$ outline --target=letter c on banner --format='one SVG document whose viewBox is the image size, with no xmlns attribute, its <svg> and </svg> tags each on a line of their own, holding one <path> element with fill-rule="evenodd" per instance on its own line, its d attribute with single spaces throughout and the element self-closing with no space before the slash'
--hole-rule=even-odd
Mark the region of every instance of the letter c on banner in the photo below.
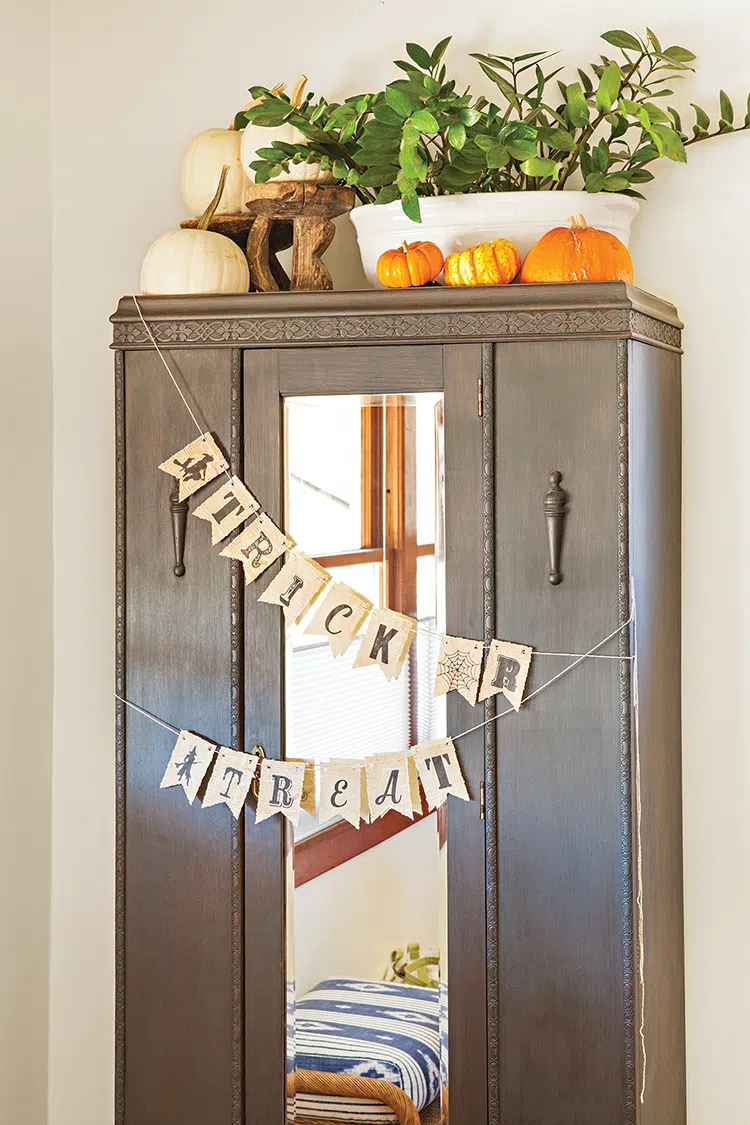
<svg viewBox="0 0 750 1125">
<path fill-rule="evenodd" d="M 345 603 L 335 607 L 326 618 L 325 625 L 326 631 L 332 635 L 339 635 L 343 630 L 331 628 L 331 622 L 337 614 L 342 614 L 345 618 L 349 618 L 353 615 L 354 611 L 352 606 Z"/>
</svg>

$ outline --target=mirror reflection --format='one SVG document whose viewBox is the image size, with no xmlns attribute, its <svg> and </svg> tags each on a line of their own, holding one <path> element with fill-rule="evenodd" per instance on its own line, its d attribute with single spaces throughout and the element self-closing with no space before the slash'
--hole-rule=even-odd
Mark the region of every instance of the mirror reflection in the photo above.
<svg viewBox="0 0 750 1125">
<path fill-rule="evenodd" d="M 286 636 L 286 758 L 306 760 L 315 771 L 319 808 L 304 812 L 289 839 L 287 877 L 288 1121 L 437 1124 L 447 1121 L 448 1071 L 447 982 L 447 905 L 445 808 L 429 813 L 417 789 L 413 818 L 393 809 L 379 816 L 358 766 L 363 759 L 397 753 L 445 734 L 445 697 L 435 698 L 433 692 L 443 608 L 442 395 L 308 397 L 285 400 L 286 525 L 296 542 L 341 585 L 342 594 L 323 605 L 325 594 Z M 401 671 L 387 679 L 381 661 L 360 666 L 369 604 L 416 620 Z M 398 667 L 399 635 L 386 628 L 366 642 L 390 646 L 391 672 Z M 385 760 L 379 787 L 386 790 L 394 779 Z M 326 763 L 335 763 L 337 781 L 327 783 Z"/>
</svg>

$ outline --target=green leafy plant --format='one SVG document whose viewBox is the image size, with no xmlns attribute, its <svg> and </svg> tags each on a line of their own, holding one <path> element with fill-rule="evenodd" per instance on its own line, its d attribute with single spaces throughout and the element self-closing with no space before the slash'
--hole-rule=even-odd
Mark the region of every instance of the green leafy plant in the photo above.
<svg viewBox="0 0 750 1125">
<path fill-rule="evenodd" d="M 724 90 L 719 95 L 720 118 L 713 129 L 707 111 L 691 102 L 695 117 L 691 136 L 684 131 L 679 112 L 665 101 L 675 94 L 671 87 L 693 69 L 695 54 L 680 46 L 663 47 L 650 28 L 643 37 L 621 30 L 607 31 L 601 37 L 618 55 L 601 54 L 598 61 L 578 69 L 572 82 L 557 78 L 564 68 L 549 65 L 557 52 L 532 51 L 518 56 L 471 54 L 498 91 L 495 101 L 457 89 L 455 80 L 448 78 L 443 58 L 451 37 L 442 40 L 431 52 L 414 42 L 406 45 L 408 60 L 395 63 L 403 75 L 378 92 L 358 95 L 339 103 L 310 95 L 296 108 L 286 96 L 255 86 L 250 91 L 259 103 L 236 116 L 238 129 L 247 122 L 272 128 L 290 122 L 304 135 L 305 143 L 292 144 L 275 140 L 259 150 L 253 166 L 256 182 L 263 183 L 301 161 L 318 161 L 340 181 L 353 187 L 363 202 L 389 203 L 399 199 L 407 216 L 420 221 L 420 196 L 526 190 L 563 190 L 576 172 L 587 192 L 607 191 L 642 198 L 639 188 L 655 178 L 647 166 L 662 158 L 685 163 L 689 146 L 715 136 L 750 129 L 750 96 L 742 125 L 736 124 L 733 106 Z"/>
</svg>

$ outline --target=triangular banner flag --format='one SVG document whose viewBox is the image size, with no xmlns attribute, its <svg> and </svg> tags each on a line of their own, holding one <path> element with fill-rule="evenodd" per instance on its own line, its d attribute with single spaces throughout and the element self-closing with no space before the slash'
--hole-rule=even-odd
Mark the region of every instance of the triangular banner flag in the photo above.
<svg viewBox="0 0 750 1125">
<path fill-rule="evenodd" d="M 484 647 L 481 641 L 445 635 L 441 635 L 434 691 L 436 697 L 455 690 L 472 705 L 476 705 L 481 674 L 483 651 Z"/>
<path fill-rule="evenodd" d="M 374 610 L 368 624 L 358 653 L 353 663 L 354 668 L 377 664 L 390 682 L 399 676 L 415 634 L 417 623 L 415 619 L 392 610 L 382 608 Z"/>
<path fill-rule="evenodd" d="M 287 623 L 297 624 L 331 579 L 330 573 L 302 552 L 294 551 L 276 576 L 257 600 L 265 603 L 281 605 Z"/>
<path fill-rule="evenodd" d="M 412 753 L 429 808 L 434 809 L 442 805 L 450 794 L 468 802 L 469 796 L 461 769 L 457 751 L 454 742 L 449 738 L 422 743 L 412 748 Z"/>
<path fill-rule="evenodd" d="M 190 804 L 192 804 L 205 775 L 210 766 L 217 748 L 216 744 L 183 729 L 179 734 L 160 785 L 161 789 L 177 786 L 182 786 Z"/>
<path fill-rule="evenodd" d="M 344 760 L 331 760 L 320 763 L 319 811 L 318 815 L 319 823 L 323 824 L 335 816 L 341 816 L 356 828 L 360 827 L 360 820 L 368 821 L 368 811 L 366 779 L 362 761 Z"/>
<path fill-rule="evenodd" d="M 232 476 L 228 482 L 221 486 L 206 499 L 193 513 L 195 517 L 208 521 L 211 527 L 212 545 L 216 544 L 232 532 L 260 508 L 260 503 L 237 476 Z"/>
<path fill-rule="evenodd" d="M 179 501 L 184 500 L 200 488 L 228 469 L 228 463 L 211 434 L 207 432 L 184 447 L 170 458 L 159 465 L 160 469 L 176 478 L 179 482 Z"/>
<path fill-rule="evenodd" d="M 312 618 L 305 629 L 305 634 L 326 637 L 335 656 L 341 655 L 346 652 L 373 607 L 372 602 L 345 584 L 336 583 L 328 589 L 325 596 L 316 609 Z"/>
<path fill-rule="evenodd" d="M 411 820 L 420 809 L 421 803 L 416 768 L 408 754 L 404 752 L 371 756 L 364 759 L 371 821 L 378 819 L 391 810 L 395 810 Z"/>
<path fill-rule="evenodd" d="M 294 541 L 282 532 L 267 513 L 263 512 L 220 552 L 222 556 L 238 559 L 243 563 L 246 585 L 255 580 L 277 559 L 286 551 L 291 550 L 295 545 Z"/>
<path fill-rule="evenodd" d="M 206 790 L 202 803 L 203 808 L 223 803 L 229 807 L 236 820 L 244 806 L 251 783 L 256 772 L 259 761 L 257 756 L 222 746 L 218 750 L 218 754 Z"/>
<path fill-rule="evenodd" d="M 528 646 L 500 640 L 492 640 L 485 667 L 478 699 L 482 701 L 501 692 L 505 694 L 515 710 L 519 711 L 534 649 Z"/>
<path fill-rule="evenodd" d="M 261 761 L 260 783 L 256 814 L 256 824 L 278 813 L 282 814 L 296 827 L 299 820 L 306 764 L 304 761 L 282 761 L 266 758 Z"/>
<path fill-rule="evenodd" d="M 303 786 L 300 804 L 301 809 L 315 818 L 317 810 L 316 793 L 316 768 L 314 760 L 296 759 L 284 759 L 288 762 L 295 762 L 302 761 L 305 766 L 303 781 Z"/>
</svg>

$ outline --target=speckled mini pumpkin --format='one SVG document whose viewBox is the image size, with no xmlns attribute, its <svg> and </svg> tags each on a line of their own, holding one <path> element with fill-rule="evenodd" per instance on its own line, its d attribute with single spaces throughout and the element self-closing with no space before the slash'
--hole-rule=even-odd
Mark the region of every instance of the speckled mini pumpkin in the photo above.
<svg viewBox="0 0 750 1125">
<path fill-rule="evenodd" d="M 451 286 L 474 286 L 510 284 L 518 274 L 521 262 L 518 250 L 512 242 L 499 238 L 489 242 L 484 242 L 461 252 L 449 255 L 445 260 L 444 273 L 445 284 Z"/>
</svg>

